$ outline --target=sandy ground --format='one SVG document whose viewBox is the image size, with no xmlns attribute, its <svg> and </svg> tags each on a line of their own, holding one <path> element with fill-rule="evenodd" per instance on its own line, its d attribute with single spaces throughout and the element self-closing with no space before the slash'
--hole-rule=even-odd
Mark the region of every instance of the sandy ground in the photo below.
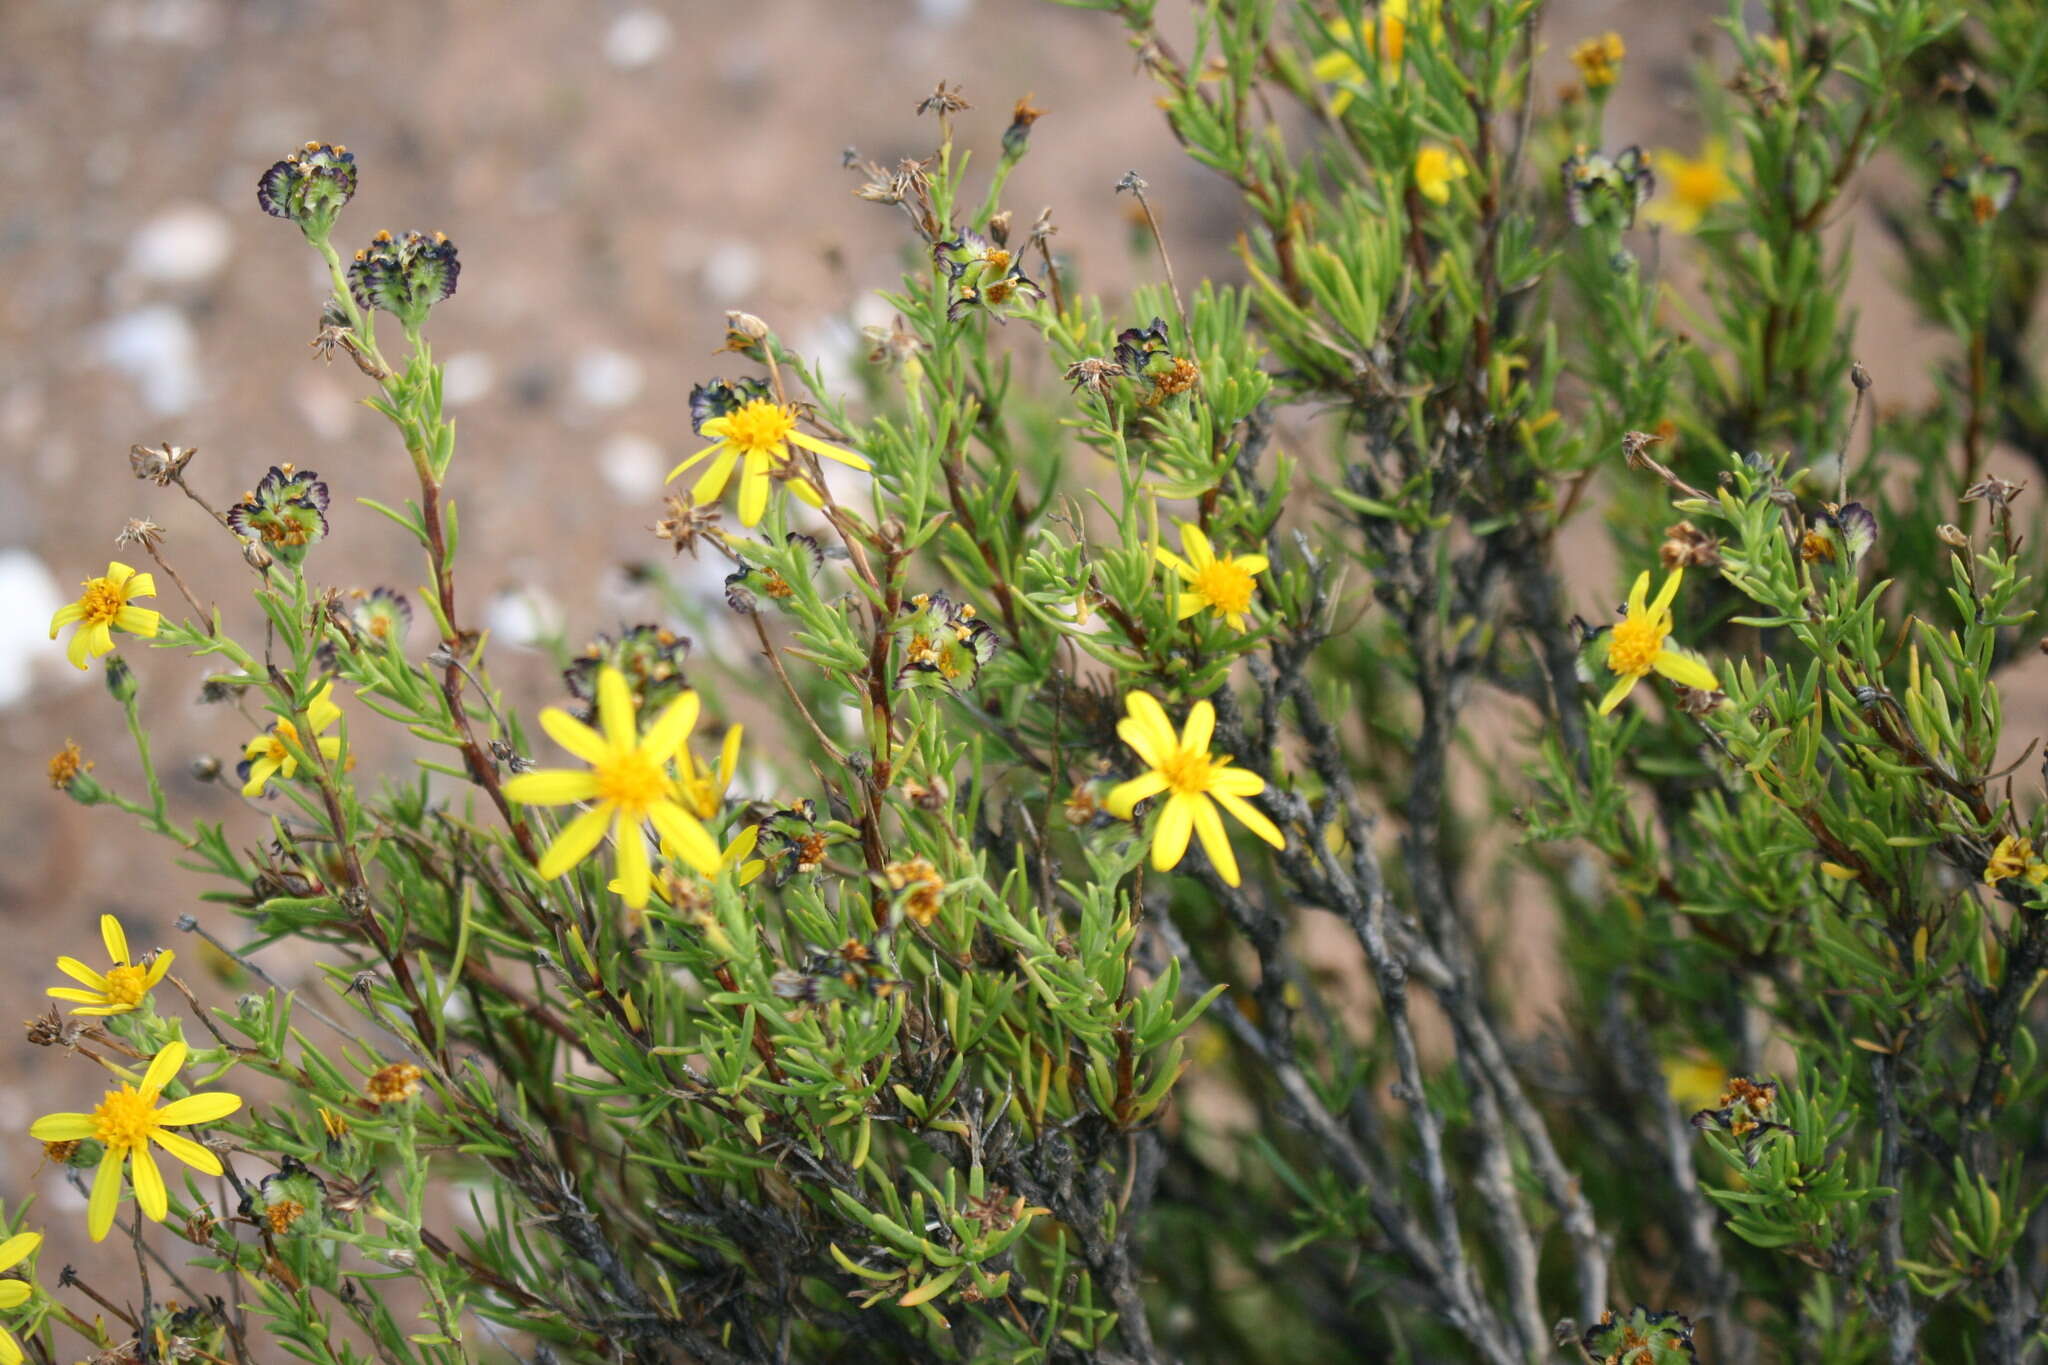
<svg viewBox="0 0 2048 1365">
<path fill-rule="evenodd" d="M 335 531 L 314 569 L 338 586 L 416 585 L 417 557 L 352 499 L 404 497 L 406 463 L 346 364 L 323 368 L 308 352 L 323 283 L 295 230 L 258 212 L 252 187 L 264 166 L 307 138 L 342 141 L 358 154 L 363 180 L 336 239 L 352 245 L 379 227 L 446 230 L 462 250 L 462 288 L 430 326 L 462 427 L 454 484 L 468 547 L 460 582 L 467 617 L 510 641 L 537 617 L 575 637 L 651 614 L 654 604 L 611 565 L 666 553 L 648 534 L 665 468 L 693 448 L 684 400 L 695 379 L 738 371 L 716 349 L 728 306 L 752 310 L 842 375 L 861 362 L 857 325 L 888 318 L 871 293 L 895 280 L 905 240 L 892 210 L 854 200 L 843 147 L 886 162 L 929 149 L 931 129 L 911 108 L 940 76 L 961 83 L 977 107 L 960 118 L 962 137 L 990 158 L 1013 101 L 1028 91 L 1048 110 L 1007 198 L 1023 222 L 1051 204 L 1075 279 L 1096 288 L 1147 277 L 1112 185 L 1129 168 L 1150 180 L 1187 275 L 1219 268 L 1241 220 L 1224 186 L 1178 154 L 1112 21 L 1022 0 L 774 0 L 656 5 L 280 0 L 9 0 L 0 12 L 0 587 L 0 919 L 10 936 L 0 987 L 20 1018 L 37 1012 L 57 951 L 95 955 L 94 916 L 117 912 L 139 944 L 168 942 L 187 911 L 233 939 L 235 924 L 117 813 L 79 808 L 46 788 L 43 763 L 68 735 L 84 742 L 103 780 L 134 791 L 138 774 L 112 702 L 43 638 L 49 613 L 114 554 L 113 535 L 131 515 L 169 527 L 168 554 L 197 592 L 253 631 L 243 569 L 194 507 L 128 477 L 130 443 L 166 440 L 199 448 L 194 485 L 226 502 L 284 459 L 322 472 L 334 490 Z M 1559 0 L 1549 32 L 1554 67 L 1578 36 L 1617 27 L 1630 44 L 1629 76 L 1609 118 L 1618 140 L 1691 147 L 1688 59 L 1722 6 Z M 232 755 L 252 727 L 237 713 L 196 704 L 201 670 L 176 656 L 131 648 L 176 809 L 257 842 L 262 820 L 228 791 L 185 775 L 194 758 Z M 89 1100 L 97 1078 L 26 1047 L 18 1033 L 0 1044 L 0 1134 L 19 1133 L 33 1114 Z M 1919 369 L 1880 254 L 1864 253 L 1855 274 L 1873 372 Z M 40 1195 L 54 1226 L 77 1204 L 25 1138 L 0 1142 L 0 1196 Z M 528 708 L 557 691 L 544 654 L 514 646 L 494 651 L 496 676 Z M 2021 737 L 2040 729 L 2039 689 L 2009 706 Z M 1588 564 L 1585 611 L 1612 599 L 1604 565 Z M 1546 956 L 1539 928 L 1516 945 L 1532 965 Z"/>
</svg>

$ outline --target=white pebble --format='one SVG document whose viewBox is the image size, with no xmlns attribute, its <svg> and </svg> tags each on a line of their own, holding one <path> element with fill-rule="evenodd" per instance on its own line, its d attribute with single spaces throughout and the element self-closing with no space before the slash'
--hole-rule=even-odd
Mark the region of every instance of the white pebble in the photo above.
<svg viewBox="0 0 2048 1365">
<path fill-rule="evenodd" d="M 29 690 L 32 663 L 37 659 L 54 660 L 67 669 L 62 657 L 63 640 L 53 644 L 48 638 L 47 623 L 66 599 L 47 566 L 32 552 L 17 548 L 0 550 L 0 601 L 8 602 L 9 610 L 0 614 L 0 707 L 10 706 L 21 700 Z"/>
<path fill-rule="evenodd" d="M 165 209 L 135 231 L 130 240 L 126 269 L 149 282 L 170 285 L 194 284 L 211 278 L 227 264 L 233 247 L 233 232 L 226 214 L 208 205 L 188 202 Z"/>
<path fill-rule="evenodd" d="M 453 408 L 479 400 L 488 394 L 495 380 L 495 366 L 489 355 L 481 352 L 462 352 L 449 357 L 443 368 L 443 407 Z"/>
<path fill-rule="evenodd" d="M 760 279 L 760 258 L 758 250 L 746 240 L 734 238 L 716 242 L 705 260 L 701 272 L 704 291 L 712 303 L 721 305 L 742 303 Z"/>
<path fill-rule="evenodd" d="M 658 59 L 669 48 L 673 35 L 673 28 L 668 18 L 651 9 L 634 9 L 621 15 L 611 24 L 604 41 L 604 56 L 613 66 L 626 70 L 643 68 Z"/>
<path fill-rule="evenodd" d="M 600 473 L 615 494 L 623 501 L 636 502 L 642 501 L 660 489 L 665 471 L 663 449 L 651 439 L 634 433 L 621 433 L 610 438 L 599 451 L 598 462 Z"/>
<path fill-rule="evenodd" d="M 182 311 L 168 304 L 154 304 L 130 311 L 102 325 L 95 333 L 95 349 L 101 361 L 137 381 L 145 404 L 154 414 L 165 415 L 180 413 L 190 408 L 200 395 L 201 377 L 197 359 L 197 336 Z"/>
<path fill-rule="evenodd" d="M 592 348 L 577 356 L 573 369 L 573 385 L 578 398 L 591 407 L 601 409 L 618 408 L 630 403 L 639 396 L 644 386 L 644 369 L 639 360 L 627 353 L 607 348 Z"/>
</svg>

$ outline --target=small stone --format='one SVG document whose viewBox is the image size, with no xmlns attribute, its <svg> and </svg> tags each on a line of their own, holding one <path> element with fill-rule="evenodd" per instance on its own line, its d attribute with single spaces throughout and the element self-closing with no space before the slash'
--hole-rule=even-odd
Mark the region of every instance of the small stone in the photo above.
<svg viewBox="0 0 2048 1365">
<path fill-rule="evenodd" d="M 627 405 L 636 399 L 644 388 L 645 374 L 642 363 L 630 354 L 609 348 L 592 348 L 579 355 L 574 362 L 572 382 L 575 393 L 582 402 L 595 409 L 613 409 Z"/>
<path fill-rule="evenodd" d="M 495 381 L 495 365 L 489 355 L 481 352 L 463 352 L 451 356 L 444 364 L 442 392 L 444 408 L 454 408 L 479 400 L 489 393 Z"/>
<path fill-rule="evenodd" d="M 661 489 L 664 470 L 664 451 L 655 441 L 635 433 L 621 433 L 608 439 L 598 453 L 599 470 L 609 487 L 623 501 L 640 503 Z"/>
<path fill-rule="evenodd" d="M 667 17 L 652 9 L 634 9 L 626 12 L 613 21 L 605 36 L 603 48 L 605 58 L 614 67 L 624 70 L 636 70 L 652 64 L 667 50 L 673 40 L 673 26 Z"/>
<path fill-rule="evenodd" d="M 126 265 L 131 273 L 153 283 L 169 285 L 195 284 L 214 277 L 227 264 L 233 247 L 233 232 L 226 214 L 208 205 L 191 203 L 169 207 L 144 224 L 131 236 Z"/>
</svg>

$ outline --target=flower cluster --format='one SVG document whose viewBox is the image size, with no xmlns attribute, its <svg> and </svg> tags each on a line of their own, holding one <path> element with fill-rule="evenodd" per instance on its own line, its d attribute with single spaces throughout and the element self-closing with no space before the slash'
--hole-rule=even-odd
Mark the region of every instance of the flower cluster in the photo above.
<svg viewBox="0 0 2048 1365">
<path fill-rule="evenodd" d="M 1631 146 L 1612 156 L 1581 148 L 1564 162 L 1561 171 L 1566 206 L 1573 223 L 1584 228 L 1598 223 L 1623 228 L 1632 227 L 1638 212 L 1655 191 L 1655 177 L 1649 161 L 1640 148 Z"/>
<path fill-rule="evenodd" d="M 912 598 L 905 611 L 899 633 L 903 662 L 896 679 L 897 687 L 938 686 L 957 693 L 973 685 L 983 667 L 994 657 L 1000 642 L 995 630 L 978 617 L 972 604 L 956 603 L 945 593 L 919 594 Z"/>
<path fill-rule="evenodd" d="M 227 512 L 228 525 L 237 533 L 258 543 L 284 563 L 301 563 L 308 548 L 329 534 L 326 514 L 330 499 L 329 490 L 316 473 L 287 463 L 273 466 L 253 490 L 247 492 Z"/>
<path fill-rule="evenodd" d="M 972 309 L 980 310 L 1001 323 L 1009 312 L 1044 299 L 1044 291 L 1024 273 L 1011 250 L 964 226 L 951 238 L 937 243 L 933 249 L 938 264 L 951 280 L 952 299 L 946 316 L 955 322 Z"/>
<path fill-rule="evenodd" d="M 258 204 L 266 214 L 295 221 L 310 240 L 324 241 L 340 209 L 348 203 L 357 189 L 357 170 L 354 157 L 344 146 L 310 142 L 269 167 L 259 179 L 257 187 Z"/>
<path fill-rule="evenodd" d="M 394 314 L 407 329 L 419 328 L 434 305 L 455 294 L 461 267 L 454 244 L 444 234 L 409 231 L 397 239 L 388 230 L 379 232 L 368 247 L 358 251 L 349 267 L 348 279 L 355 303 L 362 309 L 379 308 Z"/>
</svg>

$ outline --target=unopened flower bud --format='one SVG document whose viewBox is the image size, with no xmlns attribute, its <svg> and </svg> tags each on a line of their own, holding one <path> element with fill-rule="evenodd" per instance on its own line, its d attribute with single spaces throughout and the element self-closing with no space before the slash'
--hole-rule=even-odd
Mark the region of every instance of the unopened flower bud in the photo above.
<svg viewBox="0 0 2048 1365">
<path fill-rule="evenodd" d="M 259 572 L 267 571 L 273 563 L 273 557 L 259 544 L 251 540 L 243 546 L 243 557 L 248 564 Z"/>
<path fill-rule="evenodd" d="M 1967 535 L 1957 526 L 1951 523 L 1945 523 L 1936 528 L 1936 535 L 1943 543 L 1955 549 L 1968 549 L 1970 543 Z"/>
<path fill-rule="evenodd" d="M 1853 362 L 1850 371 L 1850 379 L 1853 386 L 1859 391 L 1867 391 L 1872 385 L 1873 381 L 1868 369 L 1860 362 Z"/>
<path fill-rule="evenodd" d="M 126 704 L 136 696 L 138 685 L 131 667 L 116 654 L 108 658 L 105 668 L 105 680 L 108 691 L 116 701 Z"/>
<path fill-rule="evenodd" d="M 203 755 L 194 759 L 189 766 L 189 772 L 193 779 L 202 783 L 209 783 L 218 779 L 222 770 L 222 766 L 218 758 L 210 755 Z"/>
</svg>

